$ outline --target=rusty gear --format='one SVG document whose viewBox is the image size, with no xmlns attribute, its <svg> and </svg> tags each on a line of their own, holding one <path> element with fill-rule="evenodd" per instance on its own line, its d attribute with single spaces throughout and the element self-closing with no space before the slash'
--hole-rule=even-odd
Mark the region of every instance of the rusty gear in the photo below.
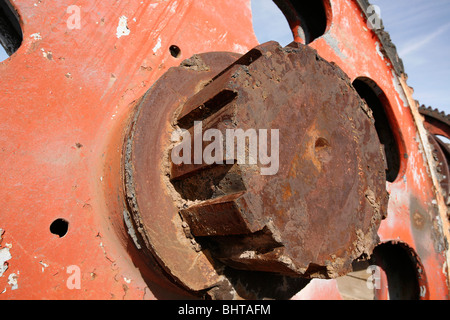
<svg viewBox="0 0 450 320">
<path fill-rule="evenodd" d="M 334 278 L 349 271 L 353 260 L 365 253 L 369 254 L 377 243 L 377 232 L 381 219 L 386 214 L 387 196 L 385 188 L 385 163 L 369 109 L 361 100 L 344 73 L 336 66 L 321 59 L 313 49 L 296 43 L 283 49 L 274 41 L 255 48 L 235 62 L 226 64 L 237 56 L 226 53 L 214 53 L 197 55 L 171 70 L 157 82 L 140 103 L 128 140 L 125 168 L 127 193 L 132 215 L 147 249 L 156 256 L 167 272 L 191 290 L 207 289 L 219 281 L 217 269 L 222 263 L 236 269 L 270 272 L 288 276 Z M 203 121 L 204 129 L 218 128 L 225 135 L 226 129 L 279 129 L 279 171 L 273 175 L 261 176 L 262 163 L 252 165 L 240 164 L 171 164 L 169 154 L 172 147 L 169 134 L 179 126 L 192 131 L 194 121 Z"/>
</svg>

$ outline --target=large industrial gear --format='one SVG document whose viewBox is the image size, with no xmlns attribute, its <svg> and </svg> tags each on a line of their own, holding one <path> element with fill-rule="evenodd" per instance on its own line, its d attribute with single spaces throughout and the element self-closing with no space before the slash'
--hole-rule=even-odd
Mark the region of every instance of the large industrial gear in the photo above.
<svg viewBox="0 0 450 320">
<path fill-rule="evenodd" d="M 0 64 L 1 91 L 0 116 L 0 200 L 0 299 L 146 299 L 151 300 L 174 299 L 449 299 L 450 260 L 448 207 L 449 191 L 449 149 L 440 136 L 450 138 L 448 115 L 418 106 L 407 83 L 404 65 L 381 21 L 374 23 L 373 9 L 367 0 L 273 0 L 288 22 L 293 42 L 282 48 L 275 40 L 260 44 L 254 33 L 250 0 L 53 1 L 1 0 L 0 5 L 0 42 L 11 56 Z M 215 137 L 227 137 L 228 131 L 245 133 L 242 140 L 236 136 L 236 150 Z"/>
<path fill-rule="evenodd" d="M 449 165 L 450 157 L 450 146 L 448 143 L 448 139 L 450 139 L 450 116 L 446 114 L 446 113 L 435 108 L 427 107 L 422 105 L 419 109 L 420 114 L 424 117 L 424 124 L 429 133 L 429 138 L 433 151 L 433 156 L 436 163 L 436 171 L 445 200 L 447 205 L 450 205 L 450 186 L 449 182 L 450 176 L 450 169 Z"/>
<path fill-rule="evenodd" d="M 223 280 L 220 274 L 230 272 L 222 269 L 227 265 L 233 269 L 264 272 L 258 275 L 266 279 L 265 286 L 277 292 L 292 290 L 289 284 L 297 285 L 296 278 L 267 281 L 269 273 L 304 278 L 335 278 L 351 271 L 352 262 L 363 255 L 369 256 L 378 242 L 377 230 L 382 219 L 386 214 L 388 196 L 386 189 L 385 160 L 371 114 L 340 68 L 321 59 L 315 50 L 297 43 L 283 49 L 274 41 L 254 48 L 238 59 L 231 53 L 198 54 L 176 68 L 172 68 L 155 83 L 139 104 L 126 147 L 125 181 L 129 206 L 143 243 L 162 265 L 164 269 L 187 288 L 196 291 L 217 287 Z M 195 150 L 194 121 L 199 121 L 205 130 L 219 130 L 225 138 L 227 130 L 279 129 L 279 162 L 276 172 L 263 176 L 265 167 L 260 161 L 250 164 L 244 161 L 240 163 L 235 154 L 231 162 L 167 165 L 172 143 L 170 133 L 180 126 L 192 133 L 192 150 Z M 184 228 L 189 228 L 189 238 L 180 238 Z M 192 248 L 190 240 L 201 243 L 201 249 Z M 225 150 L 227 141 L 219 141 Z M 285 126 L 287 120 L 296 125 Z M 203 149 L 209 145 L 201 140 Z M 253 291 L 249 296 L 260 296 Z M 280 201 L 275 200 L 282 193 Z"/>
<path fill-rule="evenodd" d="M 428 123 L 427 118 L 433 118 L 433 119 L 438 121 L 447 126 L 450 126 L 450 115 L 447 115 L 444 111 L 440 111 L 436 108 L 428 107 L 426 107 L 423 105 L 419 107 L 419 111 L 422 115 L 426 117 L 426 120 Z"/>
</svg>

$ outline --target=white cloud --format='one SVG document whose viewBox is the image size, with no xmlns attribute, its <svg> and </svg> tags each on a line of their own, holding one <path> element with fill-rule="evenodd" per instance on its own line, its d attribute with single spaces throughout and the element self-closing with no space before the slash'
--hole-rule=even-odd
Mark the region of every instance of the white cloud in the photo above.
<svg viewBox="0 0 450 320">
<path fill-rule="evenodd" d="M 405 56 L 411 53 L 420 49 L 428 44 L 442 34 L 447 31 L 450 27 L 450 23 L 448 23 L 440 27 L 435 31 L 431 33 L 422 39 L 420 41 L 411 43 L 403 48 L 399 51 L 400 56 Z"/>
</svg>

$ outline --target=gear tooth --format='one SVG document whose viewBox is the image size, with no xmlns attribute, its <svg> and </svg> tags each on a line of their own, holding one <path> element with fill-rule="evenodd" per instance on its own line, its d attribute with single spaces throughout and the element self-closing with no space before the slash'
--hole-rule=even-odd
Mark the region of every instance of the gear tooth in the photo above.
<svg viewBox="0 0 450 320">
<path fill-rule="evenodd" d="M 434 108 L 430 106 L 426 107 L 423 104 L 420 108 L 419 106 L 419 111 L 421 115 L 429 117 L 446 124 L 446 125 L 450 126 L 450 114 L 446 114 L 446 112 L 444 111 L 439 110 L 438 108 Z"/>
</svg>

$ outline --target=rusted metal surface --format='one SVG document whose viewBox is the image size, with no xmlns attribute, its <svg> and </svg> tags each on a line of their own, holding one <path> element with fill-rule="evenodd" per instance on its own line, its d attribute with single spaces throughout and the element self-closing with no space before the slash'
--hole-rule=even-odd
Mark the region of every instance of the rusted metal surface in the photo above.
<svg viewBox="0 0 450 320">
<path fill-rule="evenodd" d="M 432 109 L 431 107 L 427 107 L 421 106 L 419 109 L 420 114 L 424 117 L 424 126 L 431 134 L 436 135 L 440 135 L 450 140 L 450 116 L 445 114 L 445 112 L 441 111 L 436 110 L 438 109 Z"/>
<path fill-rule="evenodd" d="M 204 181 L 198 171 L 190 172 L 189 179 L 196 180 L 200 190 L 215 190 L 213 196 L 180 211 L 195 236 L 213 236 L 220 249 L 216 254 L 228 264 L 239 268 L 288 274 L 329 278 L 344 274 L 348 271 L 352 260 L 372 250 L 377 241 L 376 231 L 386 210 L 387 196 L 385 189 L 384 160 L 373 124 L 365 106 L 340 70 L 321 59 L 314 50 L 302 45 L 281 49 L 277 43 L 266 43 L 252 50 L 250 56 L 259 50 L 258 58 L 247 65 L 236 64 L 188 101 L 181 111 L 180 119 L 192 118 L 203 119 L 198 109 L 209 115 L 203 122 L 203 130 L 218 129 L 226 137 L 226 130 L 279 129 L 279 170 L 273 175 L 261 175 L 263 165 L 236 164 L 239 168 L 230 167 L 219 181 Z M 233 91 L 237 96 L 212 114 L 204 108 L 209 98 L 223 91 Z M 225 180 L 240 186 L 231 190 L 222 188 Z M 210 174 L 217 168 L 209 168 Z M 193 199 L 202 198 L 194 194 Z M 177 178 L 179 185 L 184 183 Z"/>
<path fill-rule="evenodd" d="M 237 18 L 236 12 L 250 17 L 247 1 L 133 1 L 107 2 L 84 0 L 75 3 L 80 10 L 80 29 L 69 29 L 67 23 L 74 13 L 67 11 L 74 1 L 41 2 L 18 0 L 12 3 L 20 18 L 24 41 L 14 55 L 0 64 L 1 82 L 0 127 L 1 174 L 2 186 L 0 190 L 1 210 L 2 248 L 9 246 L 8 270 L 0 278 L 0 299 L 162 299 L 186 297 L 186 293 L 163 282 L 158 265 L 143 258 L 128 232 L 127 219 L 124 215 L 124 202 L 117 196 L 123 194 L 120 165 L 126 130 L 132 108 L 156 80 L 170 68 L 199 52 L 218 51 L 245 52 L 257 45 L 250 20 Z M 49 232 L 51 223 L 60 217 L 69 222 L 67 234 L 62 238 Z M 182 50 L 178 57 L 173 57 L 169 49 L 174 44 Z M 8 276 L 17 275 L 17 288 L 10 286 Z M 80 288 L 70 286 L 72 277 L 79 279 Z M 69 273 L 71 266 L 78 266 L 78 273 Z"/>
<path fill-rule="evenodd" d="M 448 146 L 436 136 L 429 134 L 429 142 L 432 148 L 432 152 L 434 161 L 436 161 L 436 174 L 438 178 L 439 183 L 442 189 L 442 191 L 446 204 L 449 205 L 450 186 L 449 184 L 450 172 L 449 168 L 450 150 Z"/>
<path fill-rule="evenodd" d="M 450 117 L 443 112 L 427 107 L 421 106 L 419 109 L 420 114 L 424 117 L 424 126 L 429 134 L 429 140 L 432 150 L 433 159 L 436 163 L 436 174 L 440 184 L 446 204 L 450 206 L 450 183 L 449 185 L 450 173 L 449 161 L 450 159 L 450 147 L 445 139 L 450 139 Z M 450 218 L 450 212 L 449 214 L 449 220 Z"/>
<path fill-rule="evenodd" d="M 205 251 L 178 214 L 178 203 L 172 197 L 178 193 L 176 183 L 167 176 L 161 185 L 161 173 L 152 168 L 148 174 L 158 175 L 154 180 L 140 181 L 146 189 L 135 189 L 136 194 L 154 191 L 156 213 L 151 222 L 135 215 L 128 182 L 123 182 L 124 146 L 134 114 L 134 108 L 145 93 L 171 66 L 178 66 L 182 60 L 203 52 L 220 51 L 244 53 L 258 44 L 252 29 L 249 1 L 125 1 L 110 3 L 86 0 L 77 1 L 81 16 L 81 29 L 68 29 L 72 1 L 36 2 L 17 0 L 12 3 L 19 17 L 23 33 L 23 43 L 13 56 L 0 64 L 2 84 L 0 120 L 1 181 L 1 252 L 0 299 L 166 299 L 194 296 L 187 286 L 214 297 L 246 296 L 239 284 L 248 282 L 262 294 L 245 297 L 262 297 L 304 299 L 342 299 L 335 280 L 318 279 L 302 281 L 283 275 L 261 278 L 253 271 L 213 268 L 210 263 L 218 258 L 202 257 Z M 367 24 L 367 1 L 329 0 L 327 6 L 327 25 L 324 33 L 309 44 L 325 60 L 336 63 L 351 81 L 361 77 L 370 78 L 385 97 L 384 104 L 400 156 L 399 172 L 395 181 L 385 183 L 390 194 L 386 219 L 381 222 L 378 232 L 381 244 L 394 242 L 409 250 L 416 261 L 414 268 L 420 268 L 419 295 L 420 299 L 449 299 L 448 267 L 449 255 L 447 210 L 436 177 L 436 166 L 425 130 L 411 91 L 406 86 L 401 61 L 383 30 L 370 29 Z M 165 133 L 150 139 L 144 152 L 153 158 L 166 154 L 166 159 L 151 158 L 156 169 L 164 162 L 167 174 L 171 172 L 167 155 L 170 145 L 170 133 L 176 123 L 173 111 L 167 114 L 156 106 L 153 115 L 165 120 L 153 131 Z M 204 66 L 192 63 L 185 66 L 186 73 L 173 76 L 171 88 L 177 93 L 179 80 L 188 79 L 188 71 L 196 74 L 184 85 L 193 87 L 168 104 L 180 105 L 204 86 L 194 87 Z M 68 222 L 68 231 L 63 237 L 53 234 L 48 227 L 59 218 Z M 261 286 L 261 282 L 288 283 L 290 287 L 282 294 L 274 296 L 274 286 Z M 153 223 L 167 229 L 165 234 L 146 234 L 142 228 Z M 170 244 L 180 248 L 171 251 L 171 257 L 158 256 L 155 243 L 167 250 Z M 380 297 L 388 298 L 389 279 L 383 271 Z M 185 283 L 182 275 L 200 266 L 200 271 L 191 277 L 193 283 Z M 219 174 L 241 174 L 237 168 L 225 170 Z M 78 275 L 80 287 L 71 285 L 70 279 Z M 231 63 L 236 57 L 217 67 L 217 73 Z M 184 244 L 191 246 L 185 264 L 186 250 Z M 153 209 L 146 201 L 139 207 Z M 147 173 L 139 170 L 138 176 L 144 179 Z M 186 187 L 186 198 L 194 193 Z M 230 296 L 230 282 L 236 293 Z M 203 79 L 211 79 L 212 72 Z M 80 270 L 71 275 L 69 270 Z"/>
<path fill-rule="evenodd" d="M 171 189 L 167 174 L 170 165 L 168 155 L 168 150 L 172 144 L 171 137 L 174 113 L 180 105 L 223 69 L 236 60 L 237 54 L 206 54 L 194 56 L 180 67 L 171 69 L 157 81 L 139 105 L 126 145 L 125 170 L 125 180 L 127 197 L 131 213 L 142 240 L 142 246 L 150 251 L 150 255 L 155 255 L 163 267 L 176 281 L 181 283 L 184 287 L 194 291 L 204 290 L 217 284 L 220 278 L 204 253 L 195 251 L 190 240 L 184 234 L 181 219 L 178 214 L 179 208 Z"/>
<path fill-rule="evenodd" d="M 369 255 L 378 242 L 377 229 L 385 213 L 388 198 L 385 188 L 385 161 L 370 112 L 339 68 L 321 59 L 314 50 L 300 44 L 282 48 L 274 41 L 255 48 L 234 63 L 236 56 L 224 53 L 196 55 L 160 78 L 139 104 L 127 144 L 125 162 L 127 196 L 132 215 L 146 247 L 156 256 L 168 273 L 192 291 L 199 291 L 212 287 L 221 281 L 216 270 L 224 263 L 232 268 L 304 277 L 334 278 L 349 271 L 353 260 L 364 254 Z M 202 121 L 204 130 L 217 129 L 226 137 L 226 130 L 279 129 L 279 170 L 272 175 L 261 175 L 262 164 L 241 164 L 233 157 L 231 164 L 174 164 L 170 162 L 170 133 L 179 125 L 192 131 L 195 119 Z M 223 140 L 223 163 L 226 163 L 227 145 Z M 183 232 L 187 227 L 191 237 L 183 239 Z M 218 261 L 209 263 L 211 254 Z M 201 245 L 193 246 L 192 241 L 200 241 Z M 192 134 L 192 147 L 196 137 Z"/>
<path fill-rule="evenodd" d="M 433 174 L 433 166 L 430 148 L 422 122 L 418 114 L 417 105 L 412 97 L 412 91 L 407 87 L 405 76 L 402 72 L 402 65 L 393 45 L 385 46 L 385 39 L 389 40 L 383 29 L 371 29 L 367 24 L 367 12 L 356 2 L 331 1 L 333 20 L 329 31 L 309 45 L 318 50 L 321 56 L 328 60 L 337 63 L 352 80 L 363 77 L 371 79 L 378 87 L 377 91 L 379 96 L 386 95 L 383 104 L 390 122 L 400 156 L 400 170 L 394 182 L 387 182 L 387 189 L 390 194 L 387 218 L 382 222 L 378 233 L 383 244 L 392 241 L 406 244 L 416 255 L 421 264 L 427 280 L 422 283 L 420 299 L 449 299 L 448 274 L 448 240 L 449 227 L 447 219 L 447 209 L 441 200 L 442 196 Z M 344 12 L 351 12 L 355 10 L 361 12 L 361 16 L 351 20 L 345 18 Z M 414 223 L 413 215 L 417 212 L 424 218 L 420 227 Z M 382 281 L 383 289 L 390 284 Z"/>
</svg>

